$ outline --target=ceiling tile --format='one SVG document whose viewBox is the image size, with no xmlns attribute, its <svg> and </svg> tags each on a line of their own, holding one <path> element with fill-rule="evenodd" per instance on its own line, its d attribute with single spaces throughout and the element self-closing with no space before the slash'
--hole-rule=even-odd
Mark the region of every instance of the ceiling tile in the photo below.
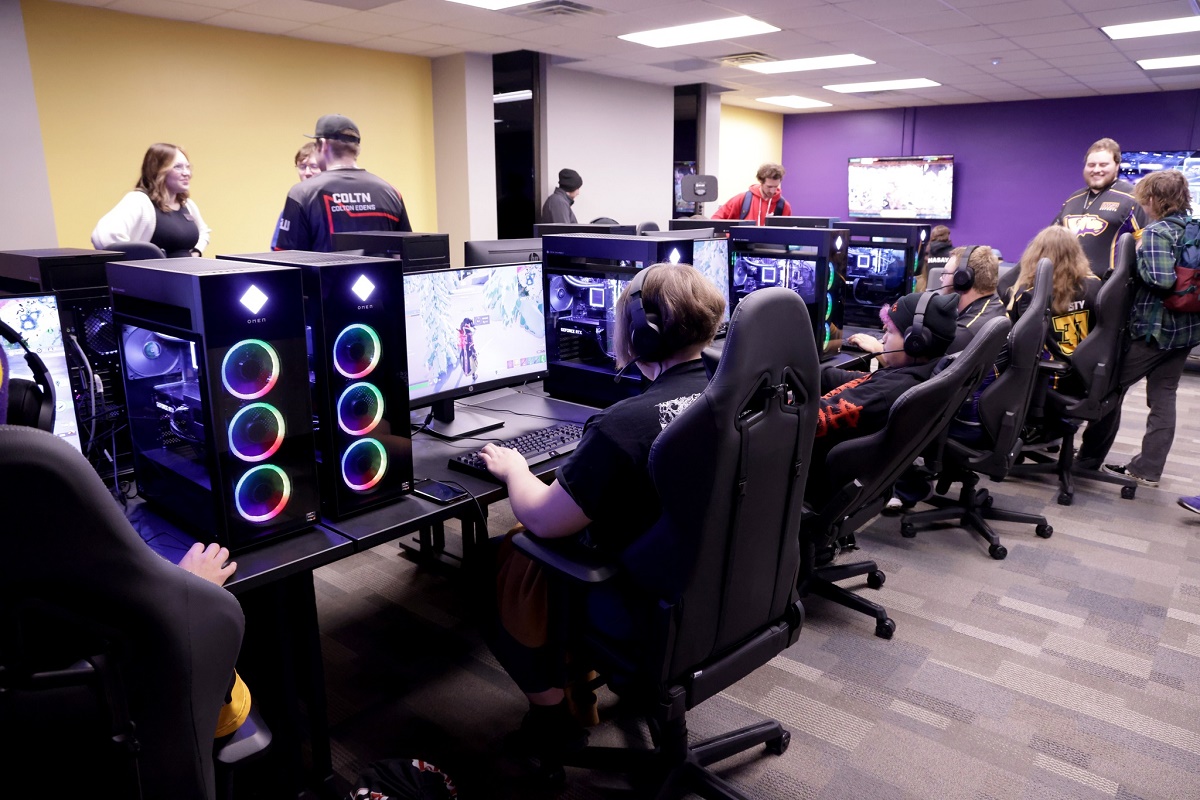
<svg viewBox="0 0 1200 800">
<path fill-rule="evenodd" d="M 420 30 L 428 30 L 431 26 L 424 22 L 387 15 L 376 12 L 359 12 L 354 14 L 330 20 L 324 24 L 330 27 L 341 29 L 371 33 L 377 36 L 389 36 L 414 32 Z"/>
<path fill-rule="evenodd" d="M 220 9 L 188 2 L 167 2 L 160 0 L 104 0 L 112 3 L 107 7 L 114 11 L 182 21 L 196 22 L 205 20 L 222 13 Z"/>
<path fill-rule="evenodd" d="M 1015 2 L 1004 2 L 970 8 L 964 12 L 981 23 L 992 25 L 1000 23 L 1020 21 L 1073 14 L 1073 9 L 1061 0 L 1019 0 Z"/>
<path fill-rule="evenodd" d="M 989 25 L 994 32 L 1002 36 L 1018 38 L 1023 36 L 1036 35 L 1048 32 L 1058 32 L 1070 30 L 1094 30 L 1094 26 L 1090 25 L 1084 18 L 1078 15 L 1071 15 L 1048 18 L 1032 18 Z"/>
<path fill-rule="evenodd" d="M 412 40 L 389 36 L 372 39 L 360 43 L 355 46 L 371 49 L 417 55 L 423 55 L 440 48 L 439 46 Z"/>
<path fill-rule="evenodd" d="M 461 45 L 471 41 L 480 41 L 488 37 L 477 32 L 461 30 L 447 26 L 436 26 L 420 29 L 420 40 L 443 46 Z"/>
<path fill-rule="evenodd" d="M 374 33 L 336 28 L 320 25 L 314 25 L 295 30 L 288 33 L 289 36 L 310 40 L 338 44 L 356 44 L 379 37 Z"/>
<path fill-rule="evenodd" d="M 358 12 L 341 7 L 305 0 L 256 0 L 237 8 L 242 12 L 283 19 L 289 19 L 307 23 L 319 23 Z"/>
<path fill-rule="evenodd" d="M 302 22 L 248 14 L 234 11 L 222 13 L 204 20 L 204 24 L 214 25 L 247 31 L 272 34 L 283 34 L 306 25 Z"/>
</svg>

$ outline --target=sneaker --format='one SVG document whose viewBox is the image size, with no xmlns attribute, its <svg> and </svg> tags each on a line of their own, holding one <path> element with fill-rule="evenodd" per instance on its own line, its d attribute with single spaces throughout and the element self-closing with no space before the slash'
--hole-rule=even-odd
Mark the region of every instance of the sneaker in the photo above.
<svg viewBox="0 0 1200 800">
<path fill-rule="evenodd" d="M 1103 471 L 1109 474 L 1133 479 L 1138 485 L 1151 488 L 1155 488 L 1159 486 L 1159 481 L 1141 477 L 1128 470 L 1127 465 L 1117 465 L 1107 464 L 1103 466 Z"/>
<path fill-rule="evenodd" d="M 1191 496 L 1189 497 L 1182 497 L 1178 498 L 1178 504 L 1189 511 L 1200 514 L 1200 496 Z"/>
<path fill-rule="evenodd" d="M 900 513 L 904 509 L 904 505 L 901 499 L 897 496 L 892 496 L 887 502 L 882 512 L 887 515 L 895 515 Z"/>
</svg>

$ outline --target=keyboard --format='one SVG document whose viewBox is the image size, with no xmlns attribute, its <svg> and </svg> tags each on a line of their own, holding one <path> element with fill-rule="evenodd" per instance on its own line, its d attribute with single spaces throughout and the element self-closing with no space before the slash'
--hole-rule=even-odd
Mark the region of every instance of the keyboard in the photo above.
<svg viewBox="0 0 1200 800">
<path fill-rule="evenodd" d="M 583 425 L 579 423 L 561 423 L 514 437 L 515 438 L 494 442 L 497 446 L 510 448 L 518 451 L 524 456 L 528 464 L 532 466 L 572 451 L 576 448 L 583 431 Z M 495 480 L 476 451 L 451 457 L 448 463 L 450 469 L 479 477 Z"/>
</svg>

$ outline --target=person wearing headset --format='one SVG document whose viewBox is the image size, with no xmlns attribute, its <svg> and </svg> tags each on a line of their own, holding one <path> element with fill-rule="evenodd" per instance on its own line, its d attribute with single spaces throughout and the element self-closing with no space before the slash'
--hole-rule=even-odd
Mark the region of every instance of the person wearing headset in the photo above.
<svg viewBox="0 0 1200 800">
<path fill-rule="evenodd" d="M 880 315 L 885 333 L 878 356 L 883 366 L 874 372 L 862 372 L 829 367 L 822 371 L 822 392 L 812 462 L 816 467 L 811 470 L 805 493 L 807 499 L 821 506 L 828 500 L 830 488 L 823 479 L 824 470 L 820 468 L 830 450 L 842 442 L 877 432 L 885 427 L 893 403 L 906 391 L 931 377 L 940 358 L 946 354 L 957 334 L 958 298 L 930 292 L 907 294 L 890 306 L 881 307 Z"/>
<path fill-rule="evenodd" d="M 589 418 L 578 446 L 548 486 L 531 473 L 523 457 L 514 450 L 486 444 L 480 454 L 492 474 L 507 485 L 514 516 L 531 532 L 541 538 L 575 537 L 582 546 L 617 554 L 650 528 L 661 512 L 648 467 L 649 449 L 661 431 L 703 392 L 709 380 L 699 354 L 714 339 L 726 304 L 718 289 L 693 267 L 685 264 L 657 264 L 638 273 L 616 302 L 614 329 L 616 361 L 622 371 L 635 366 L 651 383 L 641 395 L 621 401 Z M 498 550 L 496 594 L 500 619 L 488 639 L 495 655 L 531 702 L 516 742 L 524 752 L 546 754 L 579 748 L 586 744 L 587 732 L 572 716 L 565 701 L 566 655 L 547 635 L 547 598 L 538 567 L 518 552 L 507 537 Z"/>
</svg>

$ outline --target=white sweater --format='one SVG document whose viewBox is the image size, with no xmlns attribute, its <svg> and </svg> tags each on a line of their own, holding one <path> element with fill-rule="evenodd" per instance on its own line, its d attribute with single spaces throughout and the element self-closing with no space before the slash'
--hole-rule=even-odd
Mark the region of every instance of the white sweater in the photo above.
<svg viewBox="0 0 1200 800">
<path fill-rule="evenodd" d="M 131 191 L 124 196 L 113 209 L 100 219 L 91 235 L 91 240 L 94 247 L 101 250 L 116 243 L 131 242 L 150 242 L 156 226 L 155 208 L 149 196 L 142 191 Z M 209 241 L 210 229 L 204 222 L 194 201 L 188 199 L 184 206 L 192 216 L 199 230 L 199 238 L 195 248 L 203 253 Z"/>
</svg>

